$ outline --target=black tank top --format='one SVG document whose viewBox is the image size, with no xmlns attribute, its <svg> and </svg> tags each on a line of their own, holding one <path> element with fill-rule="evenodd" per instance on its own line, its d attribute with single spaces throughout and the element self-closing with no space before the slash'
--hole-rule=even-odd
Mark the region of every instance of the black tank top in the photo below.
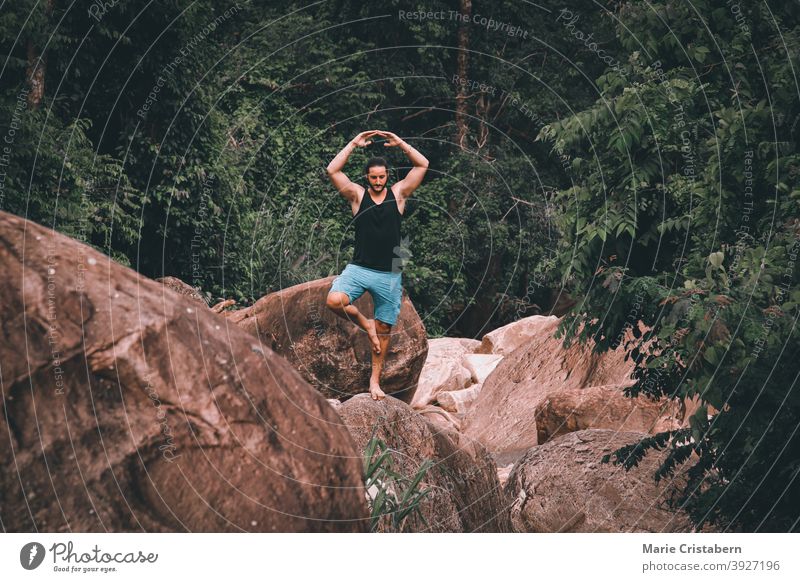
<svg viewBox="0 0 800 582">
<path fill-rule="evenodd" d="M 385 198 L 381 204 L 375 204 L 370 195 L 369 190 L 365 190 L 358 211 L 354 217 L 355 229 L 355 245 L 352 262 L 357 265 L 377 270 L 398 272 L 402 271 L 403 256 L 400 248 L 401 240 L 401 220 L 402 216 L 398 208 L 396 198 L 387 184 Z"/>
</svg>

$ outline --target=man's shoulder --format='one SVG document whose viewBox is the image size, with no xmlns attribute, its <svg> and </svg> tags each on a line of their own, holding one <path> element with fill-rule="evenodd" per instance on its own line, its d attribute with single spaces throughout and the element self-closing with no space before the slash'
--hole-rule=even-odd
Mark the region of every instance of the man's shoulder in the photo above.
<svg viewBox="0 0 800 582">
<path fill-rule="evenodd" d="M 356 198 L 358 203 L 360 204 L 360 203 L 363 199 L 363 197 L 367 191 L 364 187 L 358 184 L 356 184 Z"/>
<path fill-rule="evenodd" d="M 361 186 L 357 184 L 353 184 L 357 187 L 355 190 L 353 195 L 349 200 L 354 217 L 358 212 L 361 206 L 366 189 Z"/>
<path fill-rule="evenodd" d="M 398 200 L 404 200 L 410 197 L 413 193 L 416 188 L 407 189 L 402 185 L 402 180 L 397 182 L 392 185 L 392 191 L 395 196 Z"/>
</svg>

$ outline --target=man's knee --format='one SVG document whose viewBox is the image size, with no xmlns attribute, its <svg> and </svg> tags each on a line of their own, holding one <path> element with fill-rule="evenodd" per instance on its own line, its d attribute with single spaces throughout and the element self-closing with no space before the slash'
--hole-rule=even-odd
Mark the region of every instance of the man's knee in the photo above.
<svg viewBox="0 0 800 582">
<path fill-rule="evenodd" d="M 326 304 L 328 308 L 333 309 L 341 309 L 349 304 L 349 296 L 343 292 L 333 291 L 328 294 Z"/>
<path fill-rule="evenodd" d="M 392 325 L 383 322 L 379 320 L 375 320 L 376 326 L 376 332 L 379 334 L 389 334 L 392 328 Z"/>
</svg>

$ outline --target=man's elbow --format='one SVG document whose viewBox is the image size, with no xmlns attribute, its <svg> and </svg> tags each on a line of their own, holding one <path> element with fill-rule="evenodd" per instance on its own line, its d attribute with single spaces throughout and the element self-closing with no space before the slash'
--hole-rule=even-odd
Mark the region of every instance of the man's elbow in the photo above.
<svg viewBox="0 0 800 582">
<path fill-rule="evenodd" d="M 330 165 L 326 167 L 326 172 L 328 176 L 333 176 L 336 172 Z"/>
<path fill-rule="evenodd" d="M 423 157 L 422 161 L 420 162 L 419 167 L 421 167 L 425 169 L 428 169 L 429 165 L 429 161 L 428 159 Z"/>
</svg>

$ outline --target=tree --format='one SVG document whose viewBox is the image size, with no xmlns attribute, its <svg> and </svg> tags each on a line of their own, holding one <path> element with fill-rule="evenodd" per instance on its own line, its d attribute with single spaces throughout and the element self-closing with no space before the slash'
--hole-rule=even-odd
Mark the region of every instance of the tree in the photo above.
<svg viewBox="0 0 800 582">
<path fill-rule="evenodd" d="M 636 384 L 626 392 L 638 397 L 700 398 L 701 404 L 685 429 L 664 433 L 617 452 L 614 459 L 630 468 L 649 448 L 668 447 L 670 452 L 655 478 L 666 478 L 688 462 L 688 482 L 679 500 L 700 526 L 709 521 L 725 528 L 748 531 L 795 531 L 800 519 L 795 499 L 800 491 L 800 442 L 796 429 L 800 414 L 797 359 L 789 356 L 789 347 L 798 343 L 798 272 L 794 267 L 800 239 L 797 200 L 797 139 L 774 116 L 799 113 L 789 54 L 781 53 L 784 39 L 798 37 L 798 6 L 784 5 L 769 12 L 754 5 L 747 8 L 744 27 L 726 7 L 666 0 L 648 5 L 620 3 L 618 37 L 630 55 L 597 79 L 603 93 L 593 106 L 543 129 L 539 136 L 553 145 L 555 154 L 568 158 L 576 183 L 557 194 L 564 236 L 559 257 L 565 280 L 583 299 L 581 309 L 566 317 L 561 326 L 565 341 L 595 339 L 598 351 L 617 347 L 630 330 L 637 338 L 626 346 L 637 365 Z M 636 330 L 639 319 L 650 329 L 643 335 Z M 700 17 L 709 28 L 695 26 Z"/>
</svg>

